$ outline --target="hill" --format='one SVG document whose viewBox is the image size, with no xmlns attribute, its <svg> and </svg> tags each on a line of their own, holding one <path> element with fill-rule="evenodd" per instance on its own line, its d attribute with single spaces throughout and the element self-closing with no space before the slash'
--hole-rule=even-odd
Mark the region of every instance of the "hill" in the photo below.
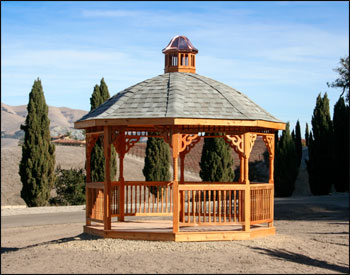
<svg viewBox="0 0 350 275">
<path fill-rule="evenodd" d="M 50 126 L 51 136 L 56 136 L 60 134 L 63 134 L 69 131 L 74 136 L 79 139 L 83 139 L 82 131 L 74 129 L 74 122 L 80 118 L 88 112 L 84 110 L 74 109 L 64 107 L 60 107 L 48 106 L 49 111 L 48 116 L 50 120 Z M 20 125 L 23 124 L 27 115 L 27 105 L 12 106 L 2 103 L 1 104 L 1 137 L 14 138 L 19 138 L 23 136 L 23 132 L 20 128 Z"/>
</svg>

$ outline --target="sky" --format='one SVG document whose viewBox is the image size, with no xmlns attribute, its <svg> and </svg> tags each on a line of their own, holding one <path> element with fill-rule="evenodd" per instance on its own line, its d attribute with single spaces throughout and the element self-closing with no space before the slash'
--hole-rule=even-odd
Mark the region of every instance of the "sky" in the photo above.
<svg viewBox="0 0 350 275">
<path fill-rule="evenodd" d="M 196 73 L 224 83 L 245 94 L 257 104 L 282 121 L 290 123 L 293 129 L 299 118 L 303 137 L 306 122 L 310 125 L 317 95 L 327 92 L 330 102 L 330 111 L 333 116 L 333 108 L 342 90 L 328 87 L 326 83 L 334 81 L 338 75 L 332 70 L 339 66 L 340 58 L 349 55 L 349 1 L 317 1 L 313 2 L 275 1 L 258 2 L 222 1 L 157 1 L 153 2 L 133 1 L 77 1 L 9 2 L 1 1 L 1 102 L 12 106 L 27 104 L 34 79 L 41 78 L 47 105 L 90 111 L 90 98 L 94 87 L 104 77 L 111 96 L 132 85 L 164 73 L 164 56 L 161 51 L 175 35 L 186 35 L 199 51 L 196 57 Z"/>
</svg>

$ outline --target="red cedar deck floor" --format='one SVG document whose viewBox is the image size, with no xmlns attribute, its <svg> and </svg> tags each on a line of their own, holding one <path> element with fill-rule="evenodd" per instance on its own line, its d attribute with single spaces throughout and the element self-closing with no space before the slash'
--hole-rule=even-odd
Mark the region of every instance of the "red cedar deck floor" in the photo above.
<svg viewBox="0 0 350 275">
<path fill-rule="evenodd" d="M 94 224 L 90 226 L 84 226 L 84 232 L 90 234 L 108 238 L 114 238 L 136 240 L 174 241 L 206 241 L 229 240 L 237 240 L 250 239 L 275 234 L 275 227 L 270 227 L 259 225 L 251 226 L 250 232 L 242 231 L 242 225 L 210 226 L 188 226 L 180 227 L 180 233 L 173 233 L 172 222 L 171 220 L 131 220 L 133 221 L 117 222 L 112 222 L 112 226 L 111 230 L 104 230 L 103 224 Z"/>
</svg>

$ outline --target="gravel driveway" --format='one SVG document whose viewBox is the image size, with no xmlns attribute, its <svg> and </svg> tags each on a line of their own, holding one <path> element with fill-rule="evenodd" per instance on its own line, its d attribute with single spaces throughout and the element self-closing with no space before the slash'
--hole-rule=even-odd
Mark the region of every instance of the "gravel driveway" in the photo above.
<svg viewBox="0 0 350 275">
<path fill-rule="evenodd" d="M 58 273 L 62 274 L 77 273 L 259 273 L 349 273 L 349 194 L 338 194 L 329 196 L 292 198 L 288 199 L 276 199 L 275 216 L 276 235 L 252 240 L 240 241 L 200 242 L 181 243 L 167 242 L 135 241 L 97 238 L 82 233 L 83 223 L 65 224 L 8 228 L 1 228 L 1 273 Z M 41 211 L 53 211 L 53 209 L 45 209 Z M 21 210 L 16 210 L 19 218 Z M 9 210 L 2 210 L 2 214 Z"/>
</svg>

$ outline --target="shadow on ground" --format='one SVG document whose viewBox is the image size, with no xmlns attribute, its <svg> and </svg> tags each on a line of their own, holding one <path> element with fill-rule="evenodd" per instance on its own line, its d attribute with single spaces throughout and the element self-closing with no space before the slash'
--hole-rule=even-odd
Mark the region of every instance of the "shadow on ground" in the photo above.
<svg viewBox="0 0 350 275">
<path fill-rule="evenodd" d="M 83 233 L 76 236 L 49 241 L 35 244 L 23 247 L 1 247 L 1 254 L 5 253 L 14 252 L 21 250 L 35 247 L 43 245 L 52 244 L 59 244 L 68 242 L 72 241 L 94 240 L 101 239 L 102 237 L 95 236 L 84 233 Z"/>
<path fill-rule="evenodd" d="M 257 247 L 250 247 L 253 249 L 257 251 L 258 253 L 273 257 L 279 260 L 285 260 L 290 262 L 294 262 L 300 264 L 331 270 L 336 272 L 341 273 L 349 274 L 349 267 L 341 266 L 333 264 L 331 264 L 326 261 L 314 259 L 308 256 L 288 251 L 287 250 L 269 249 Z"/>
</svg>

